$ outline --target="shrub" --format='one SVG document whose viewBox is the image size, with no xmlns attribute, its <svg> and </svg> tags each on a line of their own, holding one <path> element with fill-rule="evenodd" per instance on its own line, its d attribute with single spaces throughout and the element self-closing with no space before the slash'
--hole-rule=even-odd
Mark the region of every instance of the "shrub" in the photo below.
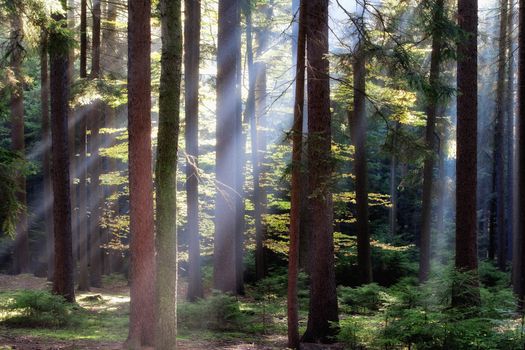
<svg viewBox="0 0 525 350">
<path fill-rule="evenodd" d="M 349 308 L 351 313 L 365 313 L 379 310 L 383 300 L 381 296 L 382 288 L 378 285 L 374 283 L 355 288 L 345 287 L 339 287 L 338 290 L 339 298 L 341 303 Z"/>
<path fill-rule="evenodd" d="M 244 320 L 246 316 L 240 311 L 239 303 L 235 297 L 215 291 L 211 296 L 205 299 L 201 299 L 196 302 L 192 303 L 187 302 L 179 304 L 178 309 L 178 319 L 180 326 L 189 329 L 199 329 L 218 330 L 222 331 L 227 330 L 237 330 L 242 328 Z"/>
<path fill-rule="evenodd" d="M 28 290 L 16 293 L 13 297 L 8 299 L 4 304 L 0 306 L 0 310 L 8 316 L 1 322 L 7 326 L 20 327 L 52 327 L 50 328 L 69 326 L 76 324 L 79 320 L 78 315 L 74 315 L 76 306 L 67 302 L 62 296 L 55 295 L 47 291 L 32 291 Z"/>
</svg>

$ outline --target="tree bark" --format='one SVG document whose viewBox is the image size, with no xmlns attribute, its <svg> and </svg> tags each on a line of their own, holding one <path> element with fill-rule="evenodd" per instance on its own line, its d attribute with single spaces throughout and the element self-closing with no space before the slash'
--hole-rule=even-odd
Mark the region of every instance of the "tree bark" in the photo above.
<svg viewBox="0 0 525 350">
<path fill-rule="evenodd" d="M 525 0 L 519 0 L 519 27 L 518 50 L 518 141 L 517 149 L 518 155 L 518 169 L 517 173 L 518 179 L 518 195 L 516 212 L 518 213 L 518 235 L 520 239 L 520 243 L 521 249 L 519 258 L 521 263 L 520 269 L 521 273 L 520 278 L 519 310 L 523 312 L 524 308 L 525 286 L 525 274 L 522 272 L 525 271 L 525 215 L 523 215 L 525 208 Z"/>
<path fill-rule="evenodd" d="M 186 151 L 188 159 L 186 165 L 187 214 L 188 218 L 187 229 L 189 240 L 189 275 L 187 300 L 194 301 L 203 297 L 200 251 L 199 211 L 198 172 L 199 140 L 198 136 L 199 116 L 199 78 L 201 5 L 200 0 L 185 0 L 184 44 L 185 88 L 185 112 L 186 124 L 185 133 Z"/>
<path fill-rule="evenodd" d="M 11 143 L 12 149 L 21 159 L 25 159 L 25 139 L 24 116 L 24 100 L 23 77 L 21 72 L 21 68 L 23 57 L 23 52 L 22 41 L 24 36 L 24 32 L 21 14 L 16 7 L 14 4 L 10 15 L 11 28 L 10 39 L 10 65 L 13 81 L 10 98 L 11 122 L 12 126 L 11 131 Z M 18 219 L 16 225 L 15 245 L 13 254 L 14 260 L 14 274 L 28 273 L 30 269 L 29 244 L 27 216 L 26 203 L 26 177 L 21 171 L 17 176 L 17 182 L 18 186 L 16 196 L 18 202 L 22 207 L 18 215 Z"/>
<path fill-rule="evenodd" d="M 104 202 L 104 195 L 102 186 L 100 182 L 100 177 L 102 170 L 102 163 L 99 152 L 101 145 L 101 139 L 100 130 L 102 126 L 103 115 L 102 101 L 97 99 L 89 106 L 90 110 L 88 116 L 88 125 L 90 132 L 88 147 L 90 155 L 90 175 L 89 192 L 90 214 L 89 222 L 90 252 L 90 282 L 92 287 L 100 287 L 103 264 L 103 256 L 101 246 L 101 229 L 100 224 L 102 216 L 102 209 Z M 100 78 L 100 55 L 101 15 L 101 7 L 100 0 L 94 0 L 92 12 L 93 16 L 91 64 L 92 64 L 90 78 L 94 80 Z"/>
<path fill-rule="evenodd" d="M 440 73 L 442 42 L 442 35 L 440 30 L 444 16 L 444 0 L 437 0 L 433 7 L 433 23 L 436 25 L 432 35 L 432 46 L 429 82 L 430 91 L 427 95 L 427 109 L 426 107 L 427 121 L 425 139 L 428 153 L 424 161 L 422 205 L 420 247 L 419 281 L 424 282 L 428 279 L 430 271 L 431 259 L 432 203 L 432 197 L 434 177 L 434 162 L 436 144 L 435 139 L 436 123 L 440 93 Z"/>
<path fill-rule="evenodd" d="M 87 206 L 88 204 L 87 181 L 87 136 L 86 132 L 87 128 L 87 109 L 83 107 L 78 110 L 80 116 L 78 122 L 78 174 L 79 178 L 78 189 L 78 206 L 79 228 L 78 232 L 79 238 L 79 273 L 78 288 L 81 292 L 89 290 L 89 270 L 88 241 L 89 239 Z M 80 79 L 87 79 L 87 5 L 86 0 L 81 0 L 80 13 L 80 69 L 79 73 Z"/>
<path fill-rule="evenodd" d="M 239 23 L 239 7 L 238 0 L 219 0 L 219 7 L 217 63 L 217 84 L 216 177 L 218 189 L 216 199 L 214 249 L 214 288 L 224 292 L 237 293 L 238 282 L 237 257 L 238 244 L 237 229 L 237 189 L 236 172 L 237 168 L 235 156 L 237 144 L 236 140 L 238 108 L 237 93 L 237 53 L 231 46 L 236 40 Z"/>
<path fill-rule="evenodd" d="M 177 205 L 176 201 L 177 185 L 177 158 L 179 133 L 180 93 L 182 61 L 182 44 L 181 1 L 161 0 L 160 5 L 162 49 L 161 60 L 161 72 L 159 94 L 159 125 L 156 170 L 156 247 L 157 251 L 156 260 L 157 277 L 156 284 L 156 313 L 156 350 L 169 350 L 176 347 L 177 325 L 177 238 L 177 223 L 176 219 Z"/>
<path fill-rule="evenodd" d="M 311 256 L 315 263 L 311 267 L 310 301 L 307 328 L 302 340 L 306 342 L 330 342 L 332 337 L 336 332 L 333 322 L 338 322 L 338 312 L 335 277 L 334 261 L 332 195 L 330 183 L 333 169 L 333 164 L 331 158 L 331 123 L 329 73 L 329 63 L 326 57 L 328 53 L 328 0 L 312 0 L 307 3 L 307 33 L 308 83 L 308 141 L 309 145 L 308 149 L 309 207 L 312 229 Z"/>
<path fill-rule="evenodd" d="M 351 126 L 352 140 L 355 148 L 354 163 L 355 180 L 357 229 L 357 249 L 358 263 L 359 283 L 364 284 L 372 283 L 371 249 L 370 244 L 369 220 L 368 205 L 368 172 L 366 150 L 366 138 L 367 132 L 365 83 L 366 71 L 365 65 L 366 61 L 364 49 L 361 42 L 355 53 L 354 64 L 354 109 L 349 122 Z"/>
<path fill-rule="evenodd" d="M 151 12 L 151 5 L 150 0 L 128 1 L 128 120 L 129 148 L 130 234 L 130 271 L 131 275 L 130 290 L 130 320 L 128 342 L 130 346 L 142 345 L 147 346 L 154 346 L 155 328 L 155 248 L 153 202 L 152 160 L 151 143 L 151 65 L 150 58 L 151 48 L 150 44 L 151 30 L 150 22 Z"/>
<path fill-rule="evenodd" d="M 477 278 L 476 204 L 477 174 L 477 45 L 478 5 L 477 0 L 458 0 L 458 19 L 460 29 L 466 33 L 466 38 L 458 44 L 457 85 L 459 92 L 457 99 L 457 152 L 456 175 L 456 244 L 455 267 L 459 272 L 467 272 L 472 274 L 471 286 L 473 294 L 465 293 L 464 286 L 453 288 L 452 302 L 455 306 L 479 304 L 479 292 Z"/>
<path fill-rule="evenodd" d="M 70 200 L 68 134 L 68 99 L 69 95 L 68 72 L 68 50 L 64 46 L 64 34 L 58 31 L 51 31 L 49 39 L 50 45 L 49 51 L 50 57 L 51 126 L 52 136 L 53 177 L 54 241 L 55 258 L 53 292 L 62 296 L 69 302 L 75 302 L 74 283 L 74 264 L 72 250 L 71 205 Z M 63 14 L 53 14 L 53 19 L 58 22 L 64 19 Z"/>
<path fill-rule="evenodd" d="M 47 260 L 47 277 L 48 281 L 53 281 L 54 269 L 54 252 L 53 203 L 53 195 L 51 167 L 51 137 L 50 130 L 49 77 L 48 42 L 48 34 L 42 30 L 41 37 L 40 53 L 41 83 L 41 92 L 40 96 L 41 100 L 42 126 L 42 141 L 45 150 L 43 156 L 44 195 L 45 215 L 44 213 L 45 221 Z"/>
</svg>

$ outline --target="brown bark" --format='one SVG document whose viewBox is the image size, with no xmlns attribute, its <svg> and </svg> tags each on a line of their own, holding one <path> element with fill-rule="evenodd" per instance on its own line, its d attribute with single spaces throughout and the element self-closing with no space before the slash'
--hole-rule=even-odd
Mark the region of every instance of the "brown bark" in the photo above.
<svg viewBox="0 0 525 350">
<path fill-rule="evenodd" d="M 72 252 L 72 236 L 69 173 L 68 128 L 68 99 L 69 95 L 68 72 L 68 52 L 63 46 L 63 38 L 61 32 L 51 31 L 50 36 L 50 64 L 51 120 L 52 141 L 53 175 L 54 225 L 54 237 L 55 259 L 53 292 L 62 296 L 69 302 L 75 302 L 74 285 L 74 264 Z M 63 19 L 63 14 L 54 14 L 52 19 L 59 21 Z"/>
<path fill-rule="evenodd" d="M 359 43 L 360 47 L 356 51 L 354 63 L 354 107 L 349 123 L 351 125 L 352 139 L 355 148 L 354 163 L 356 202 L 357 236 L 357 249 L 358 263 L 359 283 L 364 284 L 372 283 L 371 252 L 370 241 L 368 203 L 368 172 L 366 150 L 366 138 L 367 132 L 365 83 L 366 69 L 365 65 L 366 61 L 364 49 Z"/>
<path fill-rule="evenodd" d="M 292 168 L 291 191 L 290 232 L 290 239 L 288 259 L 288 286 L 287 305 L 288 327 L 288 348 L 298 348 L 299 344 L 299 340 L 298 291 L 299 250 L 301 205 L 301 183 L 302 173 L 301 169 L 302 147 L 302 132 L 304 101 L 305 83 L 305 66 L 306 32 L 305 24 L 306 16 L 306 7 L 305 0 L 300 4 L 299 30 L 297 38 L 297 44 L 296 55 L 297 59 L 296 66 L 295 96 L 294 107 L 294 120 L 292 134 Z"/>
<path fill-rule="evenodd" d="M 331 124 L 329 75 L 328 48 L 328 0 L 312 0 L 307 3 L 307 30 L 308 88 L 308 149 L 309 207 L 312 229 L 311 256 L 315 263 L 311 267 L 310 299 L 307 329 L 303 337 L 304 342 L 331 342 L 331 336 L 337 332 L 332 322 L 338 322 L 338 315 L 334 263 L 332 196 L 330 183 L 333 169 L 331 158 Z"/>
<path fill-rule="evenodd" d="M 79 272 L 78 289 L 82 291 L 89 290 L 89 272 L 88 241 L 89 239 L 87 207 L 88 203 L 87 182 L 87 137 L 86 133 L 87 127 L 87 112 L 86 108 L 80 108 L 77 112 L 79 113 L 78 128 L 78 172 L 79 179 L 78 188 L 78 207 L 79 227 L 78 231 L 79 239 Z M 87 7 L 86 0 L 81 0 L 80 29 L 80 68 L 79 75 L 81 79 L 87 78 Z"/>
<path fill-rule="evenodd" d="M 53 195 L 51 169 L 51 144 L 49 102 L 49 72 L 48 47 L 48 34 L 42 30 L 41 37 L 40 57 L 41 79 L 41 93 L 42 133 L 42 140 L 45 150 L 43 156 L 44 196 L 44 202 L 46 206 L 45 215 L 46 246 L 47 252 L 47 277 L 48 281 L 53 281 L 54 267 L 54 251 L 53 247 L 54 243 L 53 212 Z"/>
<path fill-rule="evenodd" d="M 185 50 L 184 62 L 185 70 L 185 108 L 186 124 L 185 133 L 186 151 L 188 159 L 186 166 L 187 213 L 188 217 L 187 230 L 189 241 L 189 275 L 187 299 L 193 301 L 199 298 L 203 298 L 203 293 L 200 256 L 200 247 L 198 187 L 199 180 L 197 171 L 199 150 L 198 137 L 199 107 L 199 85 L 200 37 L 201 6 L 200 1 L 185 0 L 184 44 Z"/>
<path fill-rule="evenodd" d="M 519 28 L 518 51 L 518 116 L 517 120 L 518 126 L 518 143 L 517 147 L 518 157 L 518 191 L 517 208 L 518 218 L 517 222 L 518 226 L 518 233 L 521 249 L 519 258 L 521 263 L 520 287 L 519 302 L 519 307 L 522 313 L 524 309 L 525 279 L 525 266 L 525 215 L 523 215 L 525 208 L 525 65 L 525 0 L 519 0 Z"/>
<path fill-rule="evenodd" d="M 237 53 L 232 49 L 232 45 L 236 40 L 239 23 L 239 8 L 237 0 L 219 0 L 219 6 L 217 64 L 217 92 L 216 167 L 216 179 L 218 183 L 218 191 L 216 199 L 214 249 L 214 288 L 226 292 L 237 293 L 238 279 L 237 261 L 238 240 L 236 227 L 237 223 L 237 184 L 236 177 L 237 163 L 235 157 L 237 144 L 236 140 L 238 104 L 237 98 Z"/>
<path fill-rule="evenodd" d="M 478 7 L 477 0 L 458 0 L 458 16 L 459 26 L 466 34 L 466 38 L 458 44 L 457 85 L 459 92 L 457 99 L 457 151 L 456 174 L 456 244 L 455 267 L 459 272 L 468 272 L 473 274 L 472 287 L 474 295 L 466 294 L 463 286 L 453 290 L 452 301 L 454 306 L 479 304 L 478 284 L 475 280 L 477 273 L 476 209 L 477 169 L 477 32 L 478 18 L 477 11 Z"/>
<path fill-rule="evenodd" d="M 128 341 L 129 346 L 143 345 L 154 346 L 155 322 L 154 312 L 155 304 L 155 259 L 154 236 L 153 193 L 151 140 L 151 68 L 150 56 L 151 50 L 150 43 L 151 29 L 150 25 L 151 9 L 150 0 L 128 1 L 128 123 L 129 145 L 130 235 L 130 272 L 131 276 L 130 303 L 130 319 Z"/>
<path fill-rule="evenodd" d="M 23 57 L 23 51 L 22 42 L 24 35 L 22 19 L 21 15 L 15 7 L 10 15 L 11 26 L 10 41 L 10 66 L 12 74 L 13 83 L 11 87 L 10 105 L 12 130 L 11 128 L 11 143 L 12 149 L 21 159 L 25 159 L 24 103 L 23 84 L 23 77 L 21 72 L 21 68 Z M 26 179 L 23 173 L 17 174 L 17 201 L 22 207 L 18 215 L 18 219 L 16 225 L 16 230 L 14 252 L 14 274 L 29 273 L 30 268 L 28 227 L 26 205 Z"/>
<path fill-rule="evenodd" d="M 435 28 L 432 35 L 432 42 L 431 61 L 429 81 L 430 92 L 427 95 L 428 104 L 426 109 L 427 121 L 425 139 L 428 154 L 424 160 L 422 205 L 420 247 L 419 281 L 424 282 L 428 279 L 430 271 L 431 251 L 432 197 L 434 178 L 434 170 L 436 141 L 436 123 L 440 93 L 440 71 L 442 42 L 441 25 L 444 15 L 444 0 L 438 0 L 433 6 L 433 23 L 435 23 Z"/>
<path fill-rule="evenodd" d="M 89 225 L 90 257 L 90 282 L 92 287 L 100 287 L 103 264 L 103 256 L 101 246 L 102 243 L 101 238 L 102 233 L 100 223 L 102 216 L 102 209 L 104 202 L 104 195 L 102 186 L 100 182 L 100 177 L 102 170 L 102 161 L 100 157 L 99 150 L 101 146 L 101 137 L 100 132 L 103 122 L 103 110 L 102 101 L 96 99 L 90 106 L 87 123 L 90 133 L 88 145 L 88 149 L 90 154 L 90 166 L 88 170 L 90 174 L 89 191 L 89 200 L 90 210 Z M 100 37 L 101 7 L 100 0 L 94 0 L 92 10 L 93 16 L 91 65 L 90 79 L 96 79 L 100 78 Z"/>
</svg>

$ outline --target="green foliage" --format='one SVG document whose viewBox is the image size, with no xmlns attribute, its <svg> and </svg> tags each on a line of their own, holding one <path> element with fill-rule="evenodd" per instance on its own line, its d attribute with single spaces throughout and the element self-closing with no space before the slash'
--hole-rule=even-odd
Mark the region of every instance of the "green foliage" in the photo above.
<svg viewBox="0 0 525 350">
<path fill-rule="evenodd" d="M 29 290 L 16 293 L 13 297 L 7 300 L 4 304 L 0 306 L 0 311 L 7 315 L 1 323 L 13 327 L 47 327 L 52 328 L 70 326 L 77 324 L 79 320 L 78 316 L 75 312 L 77 307 L 67 302 L 63 297 L 52 294 L 47 291 L 36 291 Z"/>
<path fill-rule="evenodd" d="M 366 313 L 376 311 L 378 311 L 382 304 L 382 298 L 381 296 L 382 288 L 374 282 L 366 285 L 354 288 L 346 287 L 338 287 L 338 294 L 340 303 L 346 307 L 352 313 Z"/>
<path fill-rule="evenodd" d="M 247 315 L 241 313 L 239 301 L 233 296 L 214 291 L 212 295 L 205 299 L 201 299 L 193 303 L 186 302 L 178 304 L 178 321 L 181 326 L 190 329 L 204 329 L 217 331 L 238 330 L 242 328 Z"/>
</svg>

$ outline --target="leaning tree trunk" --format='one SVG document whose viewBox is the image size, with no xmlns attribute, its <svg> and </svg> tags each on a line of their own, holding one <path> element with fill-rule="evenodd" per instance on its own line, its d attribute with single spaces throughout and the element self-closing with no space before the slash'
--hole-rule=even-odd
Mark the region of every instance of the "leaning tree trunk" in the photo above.
<svg viewBox="0 0 525 350">
<path fill-rule="evenodd" d="M 198 136 L 199 106 L 199 81 L 200 41 L 201 1 L 185 0 L 184 44 L 185 50 L 184 62 L 185 70 L 185 116 L 186 120 L 185 135 L 187 159 L 186 170 L 187 212 L 188 218 L 187 229 L 189 240 L 189 275 L 187 299 L 193 301 L 199 298 L 203 298 L 203 292 L 200 257 L 200 248 L 198 186 L 198 157 L 199 153 Z"/>
<path fill-rule="evenodd" d="M 452 292 L 452 303 L 456 306 L 479 304 L 479 291 L 477 277 L 476 195 L 477 183 L 477 43 L 478 7 L 477 0 L 458 0 L 458 15 L 459 27 L 466 33 L 465 40 L 458 44 L 457 85 L 459 92 L 457 99 L 457 143 L 456 184 L 456 244 L 455 267 L 459 272 L 472 274 L 468 285 L 455 285 Z"/>
<path fill-rule="evenodd" d="M 55 262 L 54 271 L 53 292 L 62 296 L 69 302 L 75 302 L 74 283 L 74 265 L 72 249 L 71 207 L 70 200 L 68 134 L 68 101 L 69 95 L 68 86 L 68 52 L 64 45 L 64 32 L 58 29 L 50 32 L 49 42 L 50 46 L 49 52 L 50 56 L 50 71 L 51 119 L 53 170 L 54 234 Z M 58 22 L 64 20 L 64 16 L 60 14 L 54 14 L 53 19 Z"/>
<path fill-rule="evenodd" d="M 438 0 L 433 6 L 433 22 L 435 26 L 432 37 L 432 44 L 431 61 L 429 83 L 430 91 L 427 95 L 427 120 L 425 140 L 427 148 L 428 154 L 424 162 L 423 179 L 422 212 L 421 223 L 420 249 L 419 282 L 425 282 L 428 278 L 430 271 L 431 249 L 432 198 L 433 185 L 434 179 L 435 139 L 436 121 L 437 115 L 438 103 L 440 96 L 440 84 L 439 80 L 441 59 L 442 41 L 442 37 L 440 29 L 444 18 L 444 0 Z"/>
<path fill-rule="evenodd" d="M 303 336 L 303 341 L 316 343 L 321 342 L 329 342 L 331 338 L 336 332 L 334 324 L 338 322 L 338 310 L 335 278 L 333 228 L 333 208 L 330 184 L 333 168 L 331 157 L 331 123 L 329 73 L 328 50 L 328 0 L 310 0 L 307 5 L 307 34 L 308 82 L 308 167 L 309 189 L 308 197 L 312 228 L 311 257 L 315 263 L 311 267 L 310 296 L 307 330 Z"/>
<path fill-rule="evenodd" d="M 156 247 L 157 251 L 156 260 L 157 278 L 156 289 L 156 350 L 169 350 L 175 348 L 177 332 L 177 235 L 177 223 L 176 219 L 177 205 L 176 199 L 177 187 L 177 158 L 179 133 L 180 93 L 182 62 L 182 40 L 181 1 L 161 0 L 160 4 L 162 49 L 161 60 L 161 71 L 159 93 L 159 124 L 156 169 Z"/>
<path fill-rule="evenodd" d="M 149 0 L 128 2 L 128 108 L 129 162 L 130 250 L 131 265 L 130 270 L 131 278 L 130 285 L 130 318 L 128 339 L 127 343 L 131 346 L 154 346 L 156 320 L 155 315 L 155 247 L 153 201 L 152 161 L 151 140 L 151 71 L 150 52 L 151 28 L 150 24 L 151 12 L 151 4 Z"/>
</svg>

